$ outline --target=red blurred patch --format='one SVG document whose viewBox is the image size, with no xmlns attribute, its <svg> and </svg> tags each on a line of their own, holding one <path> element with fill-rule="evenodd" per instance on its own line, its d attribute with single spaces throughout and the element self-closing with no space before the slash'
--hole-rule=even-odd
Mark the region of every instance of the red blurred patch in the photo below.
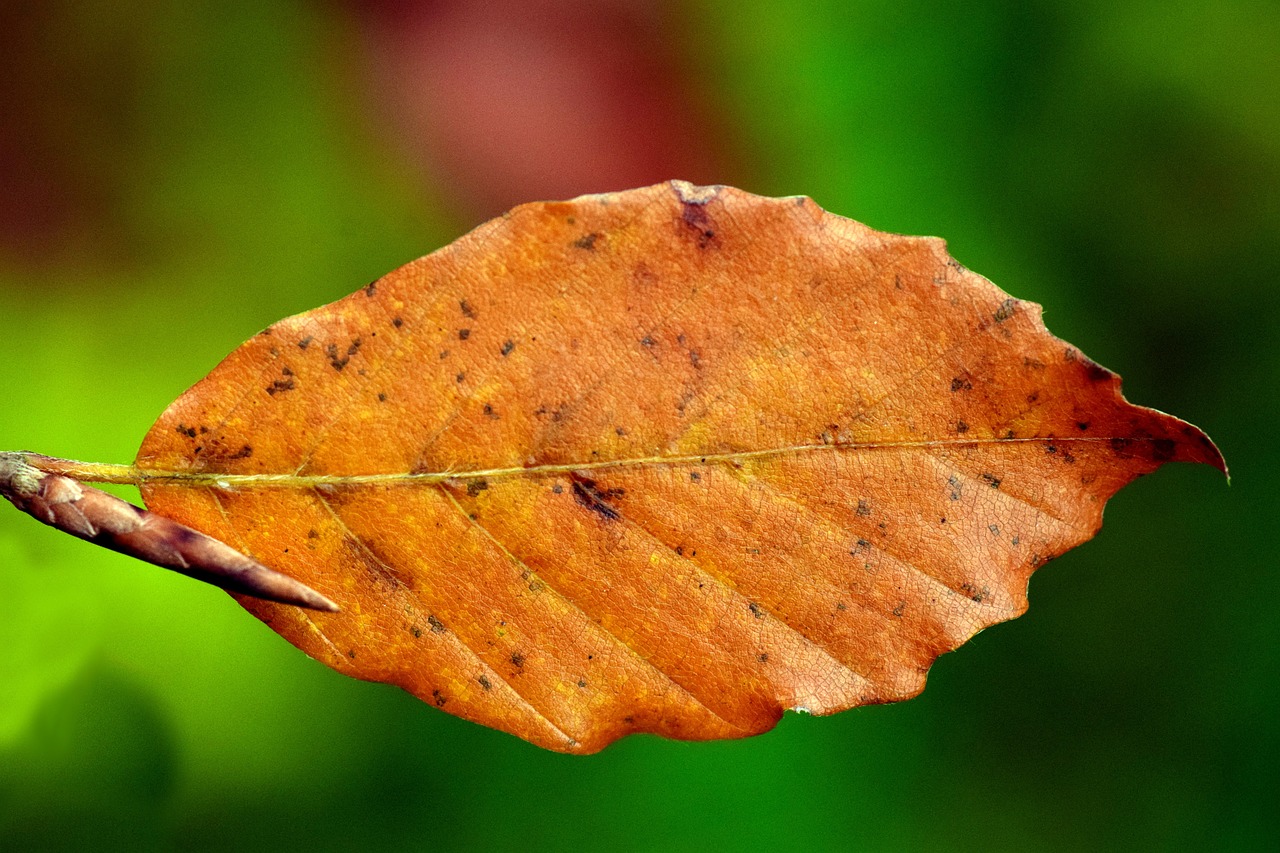
<svg viewBox="0 0 1280 853">
<path fill-rule="evenodd" d="M 127 188 L 120 180 L 123 165 L 136 159 L 135 81 L 140 58 L 126 22 L 110 16 L 87 16 L 68 3 L 18 0 L 0 6 L 0 255 L 27 263 L 43 263 L 79 256 L 120 257 L 128 241 L 114 212 Z"/>
<path fill-rule="evenodd" d="M 700 92 L 682 62 L 674 17 L 665 13 L 665 4 L 611 0 L 526 0 L 518 3 L 475 0 L 415 3 L 402 0 L 351 0 L 369 36 L 377 89 L 388 119 L 415 158 L 475 216 L 489 218 L 520 202 L 641 186 L 674 177 L 705 183 L 728 182 L 722 122 L 699 104 Z"/>
</svg>

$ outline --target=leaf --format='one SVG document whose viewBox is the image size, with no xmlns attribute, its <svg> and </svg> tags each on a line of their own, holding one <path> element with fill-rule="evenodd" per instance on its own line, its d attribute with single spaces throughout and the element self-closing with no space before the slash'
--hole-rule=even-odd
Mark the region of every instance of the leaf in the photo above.
<svg viewBox="0 0 1280 853">
<path fill-rule="evenodd" d="M 355 677 L 396 684 L 442 709 L 559 751 L 590 753 L 633 731 L 686 739 L 736 737 L 767 731 L 787 708 L 822 714 L 916 695 L 933 660 L 985 627 L 1023 613 L 1030 572 L 1098 531 L 1105 501 L 1125 483 L 1170 461 L 1204 462 L 1226 471 L 1220 453 L 1198 428 L 1122 399 L 1118 377 L 1045 331 L 1038 306 L 1011 298 L 949 257 L 940 239 L 889 236 L 821 210 L 807 198 L 766 199 L 732 189 L 674 182 L 629 192 L 523 206 L 338 302 L 279 322 L 241 347 L 169 408 L 146 437 L 137 460 L 148 505 L 312 586 L 341 605 L 341 613 L 315 613 L 244 598 L 241 604 L 309 655 Z"/>
</svg>

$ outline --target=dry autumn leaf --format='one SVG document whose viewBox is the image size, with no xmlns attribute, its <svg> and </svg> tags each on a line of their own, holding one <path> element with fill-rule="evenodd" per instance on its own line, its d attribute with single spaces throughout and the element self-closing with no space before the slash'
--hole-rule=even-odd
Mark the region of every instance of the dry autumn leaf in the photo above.
<svg viewBox="0 0 1280 853">
<path fill-rule="evenodd" d="M 277 323 L 241 347 L 168 409 L 146 437 L 132 473 L 151 509 L 216 537 L 334 599 L 341 613 L 315 613 L 249 598 L 240 603 L 309 655 L 358 678 L 394 683 L 442 709 L 558 751 L 590 753 L 633 731 L 687 739 L 739 737 L 769 730 L 787 708 L 822 714 L 918 694 L 933 660 L 985 627 L 1023 613 L 1031 571 L 1097 532 L 1105 501 L 1123 485 L 1169 461 L 1204 462 L 1226 471 L 1220 453 L 1197 427 L 1122 399 L 1118 378 L 1044 330 L 1038 306 L 1014 299 L 949 258 L 941 240 L 887 235 L 821 210 L 807 198 L 774 199 L 674 182 L 629 192 L 523 206 L 338 302 Z"/>
</svg>

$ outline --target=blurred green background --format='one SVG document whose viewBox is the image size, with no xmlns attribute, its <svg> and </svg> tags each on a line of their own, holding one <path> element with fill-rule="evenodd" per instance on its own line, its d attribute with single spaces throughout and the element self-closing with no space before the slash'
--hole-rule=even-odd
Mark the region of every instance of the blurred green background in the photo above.
<svg viewBox="0 0 1280 853">
<path fill-rule="evenodd" d="M 215 590 L 81 543 L 0 509 L 0 849 L 807 849 L 1280 849 L 1280 622 L 1275 478 L 1280 477 L 1280 152 L 1280 10 L 1274 2 L 1001 2 L 692 0 L 688 2 L 398 2 L 394 0 L 74 3 L 3 0 L 0 12 L 0 448 L 103 461 L 129 461 L 154 417 L 236 345 L 276 319 L 336 299 L 519 201 L 636 186 L 669 177 L 735 184 L 766 195 L 808 193 L 826 208 L 887 231 L 946 236 L 956 258 L 1018 296 L 1044 303 L 1049 328 L 1124 375 L 1128 398 L 1191 419 L 1216 438 L 1234 472 L 1231 488 L 1206 467 L 1170 466 L 1114 498 L 1101 536 L 1036 574 L 1029 615 L 984 633 L 937 664 L 920 699 L 823 718 L 786 716 L 775 732 L 747 741 L 693 745 L 636 736 L 587 759 L 558 756 L 441 713 L 393 689 L 350 681 L 301 655 Z"/>
</svg>

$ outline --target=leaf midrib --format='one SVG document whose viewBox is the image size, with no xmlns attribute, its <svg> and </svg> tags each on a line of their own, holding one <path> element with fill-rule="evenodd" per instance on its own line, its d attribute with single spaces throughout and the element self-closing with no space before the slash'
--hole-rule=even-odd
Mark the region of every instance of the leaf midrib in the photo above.
<svg viewBox="0 0 1280 853">
<path fill-rule="evenodd" d="M 430 485 L 447 482 L 514 477 L 550 476 L 601 470 L 655 466 L 680 466 L 725 463 L 731 464 L 782 455 L 824 452 L 868 452 L 957 447 L 1001 446 L 1023 444 L 1102 444 L 1117 441 L 1120 437 L 1051 437 L 954 439 L 883 442 L 838 442 L 795 445 L 747 451 L 642 457 L 457 471 L 421 472 L 396 472 L 358 475 L 312 474 L 227 473 L 212 471 L 183 471 L 134 465 L 95 463 L 30 456 L 27 461 L 38 469 L 71 477 L 84 482 L 133 485 L 160 484 L 219 487 L 226 489 L 261 487 L 296 489 L 377 485 Z M 1151 439 L 1124 437 L 1125 442 Z"/>
</svg>

